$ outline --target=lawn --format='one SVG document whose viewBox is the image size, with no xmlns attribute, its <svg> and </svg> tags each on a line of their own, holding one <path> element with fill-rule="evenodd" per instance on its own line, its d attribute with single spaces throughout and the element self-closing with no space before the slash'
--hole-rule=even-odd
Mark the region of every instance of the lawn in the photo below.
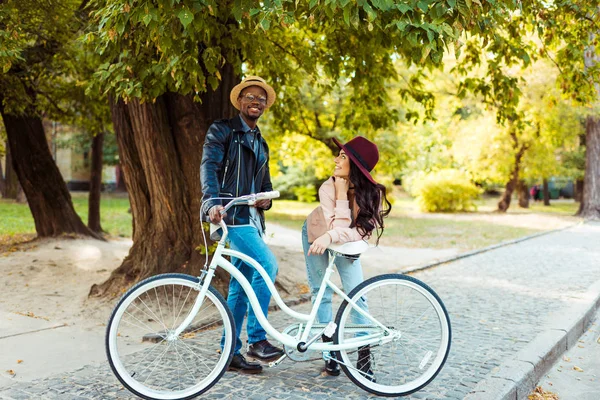
<svg viewBox="0 0 600 400">
<path fill-rule="evenodd" d="M 553 228 L 557 223 L 548 228 L 548 220 L 556 220 L 563 225 L 577 222 L 577 218 L 571 217 L 578 210 L 578 203 L 567 200 L 552 201 L 550 206 L 545 206 L 541 203 L 531 203 L 529 209 L 520 209 L 514 201 L 506 214 L 495 213 L 498 197 L 488 197 L 477 201 L 478 211 L 467 213 L 421 213 L 415 201 L 407 196 L 397 196 L 390 215 L 385 221 L 385 231 L 381 239 L 380 244 L 389 246 L 427 248 L 457 248 L 463 250 L 479 248 L 529 235 Z M 307 216 L 319 203 L 303 203 L 279 199 L 267 213 L 268 221 L 277 223 L 293 229 L 300 229 Z M 527 217 L 528 224 L 518 223 Z"/>
<path fill-rule="evenodd" d="M 520 209 L 514 201 L 506 215 L 493 212 L 499 198 L 489 197 L 478 201 L 478 211 L 458 214 L 438 213 L 429 214 L 421 213 L 413 199 L 405 195 L 396 196 L 391 215 L 386 219 L 385 232 L 381 239 L 381 244 L 391 246 L 429 248 L 455 248 L 466 250 L 483 247 L 503 241 L 517 238 L 557 227 L 558 226 L 547 221 L 559 222 L 564 226 L 579 221 L 571 216 L 577 211 L 578 203 L 566 200 L 552 201 L 551 207 L 545 206 L 541 203 L 531 203 L 530 209 Z M 126 196 L 104 194 L 101 201 L 101 221 L 103 229 L 112 236 L 130 237 L 132 233 L 132 215 L 128 212 L 129 202 Z M 34 223 L 27 205 L 17 204 L 8 200 L 0 199 L 0 238 L 32 237 L 35 233 Z M 267 212 L 267 220 L 290 228 L 300 230 L 306 217 L 318 204 L 276 199 L 271 210 Z M 72 193 L 75 209 L 85 223 L 87 220 L 87 193 Z"/>
<path fill-rule="evenodd" d="M 101 201 L 101 226 L 110 236 L 130 237 L 132 234 L 132 215 L 128 212 L 129 206 L 129 201 L 127 196 L 103 195 Z M 31 213 L 27 204 L 18 204 L 11 200 L 4 199 L 0 199 L 0 237 L 35 234 L 35 225 Z M 88 210 L 88 198 L 87 193 L 71 193 L 75 210 L 85 223 L 87 222 Z"/>
</svg>

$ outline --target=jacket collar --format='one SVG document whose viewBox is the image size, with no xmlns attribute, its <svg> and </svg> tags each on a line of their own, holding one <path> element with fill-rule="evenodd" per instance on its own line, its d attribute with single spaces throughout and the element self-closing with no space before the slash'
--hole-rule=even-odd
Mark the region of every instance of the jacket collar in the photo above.
<svg viewBox="0 0 600 400">
<path fill-rule="evenodd" d="M 231 119 L 231 126 L 234 132 L 239 133 L 245 133 L 245 126 L 248 126 L 242 120 L 242 116 L 238 114 L 238 115 Z M 256 131 L 259 134 L 259 138 L 261 133 L 261 132 L 259 127 L 257 126 L 255 127 Z"/>
</svg>

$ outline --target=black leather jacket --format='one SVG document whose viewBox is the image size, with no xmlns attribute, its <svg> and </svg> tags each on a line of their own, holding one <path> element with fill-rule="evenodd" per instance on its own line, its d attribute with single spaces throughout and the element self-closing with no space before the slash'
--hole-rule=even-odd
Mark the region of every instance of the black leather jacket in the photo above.
<svg viewBox="0 0 600 400">
<path fill-rule="evenodd" d="M 256 137 L 260 144 L 257 158 L 244 132 L 240 115 L 228 120 L 219 120 L 213 123 L 208 129 L 205 140 L 200 170 L 203 196 L 202 201 L 206 201 L 201 211 L 204 221 L 209 209 L 215 205 L 226 205 L 228 200 L 209 200 L 218 197 L 236 197 L 252 193 L 252 184 L 253 178 L 255 183 L 255 193 L 272 190 L 269 167 L 269 149 L 259 130 Z M 225 221 L 229 225 L 242 225 L 249 224 L 249 206 L 237 206 L 228 211 Z M 263 209 L 259 209 L 259 213 L 263 230 L 265 229 Z"/>
</svg>

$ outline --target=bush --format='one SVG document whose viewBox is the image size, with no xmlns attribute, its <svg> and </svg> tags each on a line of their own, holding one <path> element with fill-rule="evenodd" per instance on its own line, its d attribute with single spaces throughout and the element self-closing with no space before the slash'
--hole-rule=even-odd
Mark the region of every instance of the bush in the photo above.
<svg viewBox="0 0 600 400">
<path fill-rule="evenodd" d="M 292 200 L 296 199 L 302 201 L 300 197 L 305 198 L 312 198 L 312 202 L 316 197 L 316 188 L 319 187 L 322 182 L 315 178 L 314 170 L 305 171 L 295 166 L 291 166 L 286 168 L 284 173 L 272 179 L 273 190 L 278 190 L 281 194 L 280 199 Z M 312 187 L 313 194 L 311 196 L 311 191 L 310 187 Z"/>
<path fill-rule="evenodd" d="M 477 208 L 473 201 L 481 194 L 481 190 L 470 181 L 466 174 L 460 171 L 452 169 L 446 169 L 424 175 L 422 180 L 415 185 L 415 191 L 417 195 L 417 200 L 421 209 L 427 212 L 446 212 L 465 211 Z"/>
<path fill-rule="evenodd" d="M 309 185 L 297 187 L 293 188 L 293 192 L 297 200 L 301 202 L 312 202 L 316 201 L 317 191 L 314 185 L 310 184 Z"/>
</svg>

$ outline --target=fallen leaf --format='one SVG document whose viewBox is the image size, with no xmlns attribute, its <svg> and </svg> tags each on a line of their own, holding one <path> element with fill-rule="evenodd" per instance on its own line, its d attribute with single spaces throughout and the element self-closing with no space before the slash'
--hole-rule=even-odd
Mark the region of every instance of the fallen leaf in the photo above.
<svg viewBox="0 0 600 400">
<path fill-rule="evenodd" d="M 571 361 L 569 357 L 564 356 L 563 359 L 564 360 L 562 361 L 569 362 Z"/>
<path fill-rule="evenodd" d="M 555 393 L 547 391 L 542 388 L 538 386 L 534 390 L 528 397 L 528 400 L 559 400 L 558 396 Z"/>
<path fill-rule="evenodd" d="M 574 366 L 573 369 L 578 372 L 583 372 L 584 370 L 577 366 Z"/>
<path fill-rule="evenodd" d="M 10 369 L 12 370 L 6 370 L 6 372 L 12 376 L 14 376 L 17 374 L 13 371 L 15 370 Z"/>
<path fill-rule="evenodd" d="M 42 319 L 49 321 L 49 318 L 38 316 L 31 312 L 21 313 L 23 312 L 16 312 L 14 313 L 19 315 L 26 316 L 31 318 Z"/>
<path fill-rule="evenodd" d="M 310 392 L 310 389 L 303 387 L 301 387 L 301 390 L 305 392 Z"/>
<path fill-rule="evenodd" d="M 21 359 L 17 360 L 18 365 L 19 364 L 23 363 L 23 360 L 19 360 Z"/>
</svg>

